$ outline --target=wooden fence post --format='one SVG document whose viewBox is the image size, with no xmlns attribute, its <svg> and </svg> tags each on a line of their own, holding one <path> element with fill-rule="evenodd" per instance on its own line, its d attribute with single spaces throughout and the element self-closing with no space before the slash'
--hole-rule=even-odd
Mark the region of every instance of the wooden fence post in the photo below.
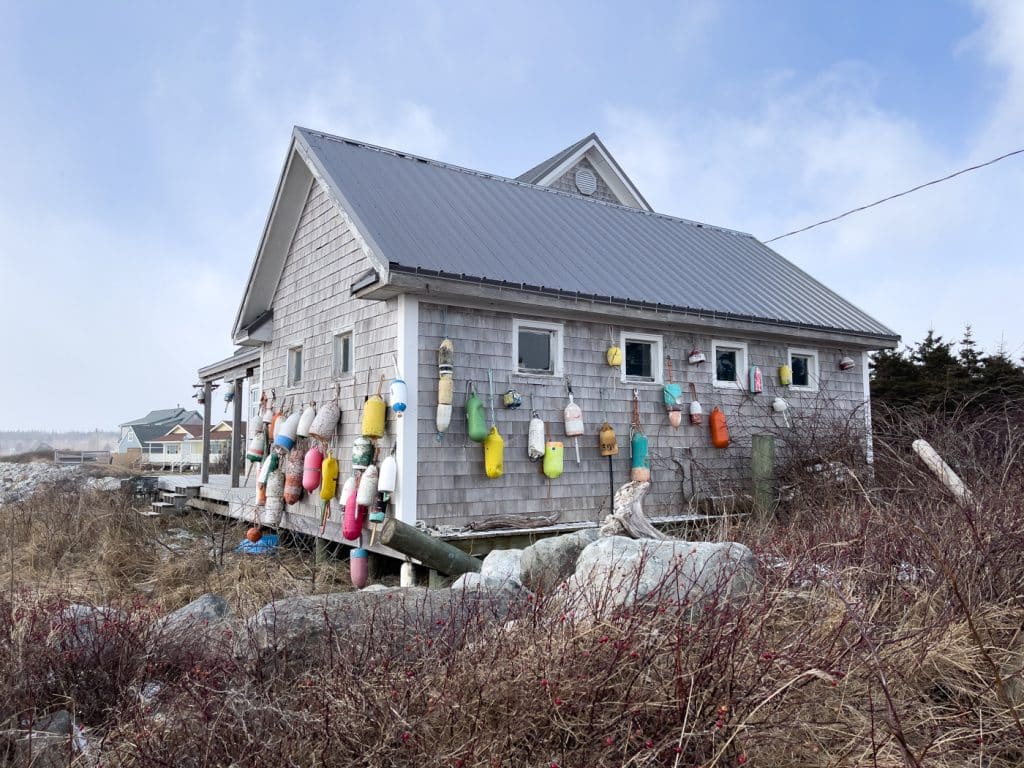
<svg viewBox="0 0 1024 768">
<path fill-rule="evenodd" d="M 752 465 L 753 496 L 755 508 L 758 513 L 765 514 L 773 511 L 775 498 L 774 487 L 775 441 L 772 435 L 754 434 L 752 438 Z"/>
</svg>

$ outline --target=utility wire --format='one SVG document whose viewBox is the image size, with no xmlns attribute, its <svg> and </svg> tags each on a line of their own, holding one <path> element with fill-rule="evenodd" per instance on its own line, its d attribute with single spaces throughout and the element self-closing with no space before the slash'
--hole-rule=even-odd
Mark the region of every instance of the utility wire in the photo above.
<svg viewBox="0 0 1024 768">
<path fill-rule="evenodd" d="M 817 222 L 772 238 L 764 241 L 764 243 L 770 243 L 841 219 L 855 213 L 860 212 L 925 188 L 951 179 L 966 173 L 988 166 L 1015 155 L 1024 154 L 1024 148 L 1001 155 L 983 163 L 968 167 L 940 178 L 935 179 L 898 193 L 886 197 L 871 203 L 857 207 L 835 216 Z"/>
</svg>

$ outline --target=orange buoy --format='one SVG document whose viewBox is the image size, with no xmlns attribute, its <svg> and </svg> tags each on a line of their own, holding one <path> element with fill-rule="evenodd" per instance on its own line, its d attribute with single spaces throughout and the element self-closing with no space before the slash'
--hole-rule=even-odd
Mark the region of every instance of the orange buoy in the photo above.
<svg viewBox="0 0 1024 768">
<path fill-rule="evenodd" d="M 730 439 L 724 413 L 716 405 L 713 409 L 709 417 L 710 432 L 712 445 L 717 448 L 722 449 L 727 448 L 730 444 Z"/>
</svg>

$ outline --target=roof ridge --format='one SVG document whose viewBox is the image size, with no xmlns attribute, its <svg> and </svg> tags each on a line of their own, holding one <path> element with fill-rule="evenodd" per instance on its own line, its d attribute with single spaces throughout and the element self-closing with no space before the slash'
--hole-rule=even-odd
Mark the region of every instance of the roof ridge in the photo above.
<svg viewBox="0 0 1024 768">
<path fill-rule="evenodd" d="M 549 187 L 521 181 L 517 179 L 486 172 L 369 143 L 295 125 L 295 130 L 318 136 L 322 138 L 394 156 L 402 159 L 426 163 L 433 166 L 474 176 L 504 182 L 511 185 L 540 190 L 550 194 L 559 195 L 589 204 L 602 205 L 638 214 L 686 224 L 697 228 L 708 229 L 749 238 L 759 241 L 753 234 L 730 228 L 705 223 L 653 211 L 649 211 L 608 201 L 585 197 Z"/>
</svg>

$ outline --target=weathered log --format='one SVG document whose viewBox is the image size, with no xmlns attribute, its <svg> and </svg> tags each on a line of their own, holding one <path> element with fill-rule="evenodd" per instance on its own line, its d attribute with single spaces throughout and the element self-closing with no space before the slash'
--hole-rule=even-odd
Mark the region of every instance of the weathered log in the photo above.
<svg viewBox="0 0 1024 768">
<path fill-rule="evenodd" d="M 431 536 L 414 527 L 389 517 L 383 524 L 380 536 L 381 543 L 415 559 L 432 569 L 447 575 L 457 576 L 467 572 L 480 572 L 482 565 L 481 561 L 440 539 Z"/>
<path fill-rule="evenodd" d="M 473 521 L 466 526 L 466 530 L 477 531 L 482 531 L 503 529 L 534 528 L 556 524 L 561 514 L 557 512 L 550 515 L 508 514 L 496 515 Z"/>
<path fill-rule="evenodd" d="M 615 494 L 614 512 L 606 517 L 601 529 L 601 536 L 621 535 L 623 531 L 629 536 L 636 539 L 649 539 L 668 540 L 672 538 L 655 528 L 643 513 L 642 502 L 650 487 L 650 482 L 631 481 L 622 486 Z"/>
<path fill-rule="evenodd" d="M 958 476 L 941 457 L 928 442 L 923 439 L 917 439 L 912 444 L 912 448 L 927 467 L 952 494 L 962 506 L 973 507 L 976 503 L 972 493 Z"/>
</svg>

